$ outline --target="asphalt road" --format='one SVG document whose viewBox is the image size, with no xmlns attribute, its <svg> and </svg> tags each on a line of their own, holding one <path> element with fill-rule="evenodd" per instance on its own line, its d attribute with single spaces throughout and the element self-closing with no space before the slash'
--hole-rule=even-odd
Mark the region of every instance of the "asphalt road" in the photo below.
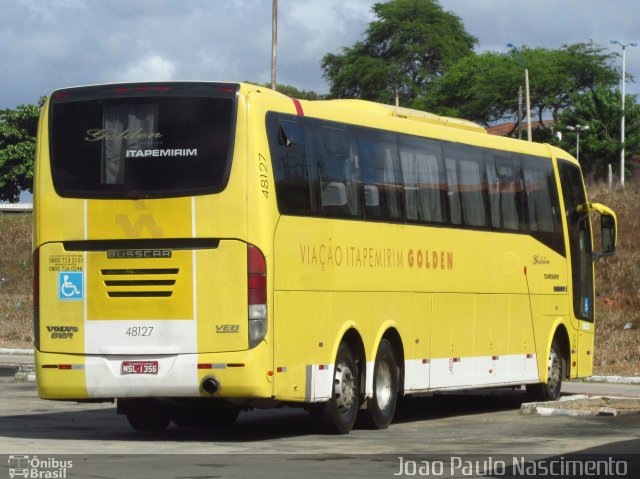
<svg viewBox="0 0 640 479">
<path fill-rule="evenodd" d="M 170 427 L 164 434 L 148 435 L 133 432 L 123 416 L 117 416 L 112 404 L 80 404 L 38 400 L 34 383 L 14 383 L 5 379 L 0 385 L 0 454 L 72 460 L 74 464 L 65 477 L 170 477 L 191 478 L 228 477 L 368 477 L 391 477 L 409 464 L 405 472 L 412 472 L 413 462 L 444 463 L 444 471 L 454 475 L 430 473 L 430 477 L 464 477 L 460 470 L 446 469 L 458 457 L 467 456 L 482 461 L 496 461 L 502 457 L 508 466 L 516 456 L 558 458 L 575 454 L 596 457 L 640 453 L 640 416 L 596 417 L 526 417 L 519 414 L 520 405 L 527 400 L 522 392 L 505 390 L 409 399 L 392 426 L 382 431 L 356 429 L 346 436 L 329 436 L 317 434 L 304 410 L 287 408 L 242 413 L 233 429 L 228 431 L 207 431 Z M 609 395 L 640 396 L 640 386 L 590 385 Z M 627 477 L 640 477 L 640 460 L 637 454 L 627 466 Z M 581 383 L 565 386 L 575 392 L 587 392 Z M 0 457 L 0 478 L 9 476 L 1 470 L 11 464 Z"/>
</svg>

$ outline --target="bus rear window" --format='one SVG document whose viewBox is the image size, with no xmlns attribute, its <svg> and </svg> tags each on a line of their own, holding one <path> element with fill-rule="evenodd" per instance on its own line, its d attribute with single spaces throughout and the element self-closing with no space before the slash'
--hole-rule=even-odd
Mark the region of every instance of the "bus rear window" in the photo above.
<svg viewBox="0 0 640 479">
<path fill-rule="evenodd" d="M 103 91 L 98 91 L 92 96 L 91 91 L 81 90 L 75 99 L 73 89 L 70 95 L 59 101 L 53 100 L 50 120 L 51 156 L 53 183 L 59 195 L 66 197 L 101 198 L 140 198 L 179 196 L 219 192 L 226 186 L 230 168 L 234 131 L 235 95 L 217 96 L 188 96 L 175 91 L 171 94 L 130 96 L 105 95 Z"/>
</svg>

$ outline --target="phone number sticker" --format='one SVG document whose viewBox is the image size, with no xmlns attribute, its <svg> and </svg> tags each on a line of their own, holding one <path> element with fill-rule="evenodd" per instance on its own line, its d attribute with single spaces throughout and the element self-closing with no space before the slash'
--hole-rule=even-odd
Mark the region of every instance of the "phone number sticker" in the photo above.
<svg viewBox="0 0 640 479">
<path fill-rule="evenodd" d="M 65 255 L 53 255 L 49 257 L 48 262 L 49 263 L 48 270 L 52 272 L 79 272 L 83 271 L 83 256 L 80 254 L 67 254 Z"/>
</svg>

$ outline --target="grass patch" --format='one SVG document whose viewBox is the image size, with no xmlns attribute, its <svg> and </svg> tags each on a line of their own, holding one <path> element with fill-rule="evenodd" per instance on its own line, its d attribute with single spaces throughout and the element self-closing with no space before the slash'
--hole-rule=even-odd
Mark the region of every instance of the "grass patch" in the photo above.
<svg viewBox="0 0 640 479">
<path fill-rule="evenodd" d="M 31 347 L 33 333 L 32 326 L 32 313 L 33 309 L 32 292 L 32 214 L 0 213 L 0 323 L 1 327 L 0 338 L 0 347 L 17 348 L 26 348 Z"/>
<path fill-rule="evenodd" d="M 616 256 L 604 259 L 596 263 L 596 320 L 597 318 L 594 368 L 595 374 L 618 374 L 640 376 L 640 215 L 637 210 L 640 205 L 640 185 L 628 184 L 625 190 L 619 189 L 611 192 L 602 185 L 591 188 L 590 201 L 603 203 L 615 210 L 618 220 L 618 250 Z M 595 222 L 593 227 L 597 237 L 599 230 L 599 224 Z"/>
</svg>

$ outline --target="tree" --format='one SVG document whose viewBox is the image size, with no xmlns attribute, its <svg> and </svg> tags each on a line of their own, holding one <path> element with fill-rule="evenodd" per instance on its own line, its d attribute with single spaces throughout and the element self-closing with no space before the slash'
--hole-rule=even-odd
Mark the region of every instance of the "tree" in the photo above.
<svg viewBox="0 0 640 479">
<path fill-rule="evenodd" d="M 350 47 L 344 47 L 341 54 L 328 54 L 323 57 L 321 65 L 325 79 L 330 83 L 330 97 L 340 98 L 350 97 L 393 103 L 397 97 L 403 105 L 408 105 L 459 60 L 472 53 L 477 39 L 466 32 L 460 18 L 452 13 L 444 11 L 436 0 L 391 0 L 386 3 L 375 3 L 372 9 L 376 19 L 370 23 L 365 33 L 366 39 Z"/>
<path fill-rule="evenodd" d="M 463 58 L 439 79 L 434 89 L 428 91 L 414 102 L 414 107 L 442 114 L 461 117 L 485 124 L 510 118 L 517 118 L 518 106 L 518 88 L 525 83 L 521 65 L 515 53 L 486 52 L 478 55 L 470 55 Z M 532 121 L 540 121 L 551 116 L 555 121 L 562 110 L 570 106 L 573 95 L 594 89 L 596 85 L 614 86 L 619 78 L 616 72 L 610 65 L 614 55 L 590 42 L 563 46 L 559 49 L 523 48 L 521 52 L 529 72 Z M 543 136 L 550 136 L 549 132 L 543 132 Z"/>
<path fill-rule="evenodd" d="M 326 99 L 326 97 L 317 93 L 312 90 L 307 91 L 305 90 L 300 90 L 294 86 L 285 84 L 278 83 L 275 90 L 281 93 L 292 98 L 308 100 L 319 100 Z M 267 83 L 245 82 L 255 85 L 271 89 L 271 83 Z"/>
<path fill-rule="evenodd" d="M 0 200 L 15 202 L 19 197 L 21 189 L 32 191 L 33 173 L 33 168 L 36 146 L 36 137 L 39 109 L 45 99 L 41 99 L 39 105 L 20 105 L 13 109 L 0 110 Z"/>
<path fill-rule="evenodd" d="M 615 171 L 619 171 L 620 153 L 621 94 L 619 90 L 613 90 L 600 85 L 593 90 L 580 94 L 576 94 L 571 97 L 571 106 L 565 109 L 560 116 L 556 128 L 563 133 L 563 140 L 556 143 L 564 149 L 576 156 L 576 133 L 567 130 L 567 125 L 573 126 L 577 125 L 588 126 L 588 130 L 581 133 L 580 138 L 580 151 L 579 160 L 584 171 L 591 174 L 597 179 L 606 178 L 609 164 L 613 166 Z M 633 95 L 626 95 L 625 116 L 626 127 L 625 146 L 627 156 L 640 153 L 640 105 L 636 102 L 637 98 Z"/>
</svg>

